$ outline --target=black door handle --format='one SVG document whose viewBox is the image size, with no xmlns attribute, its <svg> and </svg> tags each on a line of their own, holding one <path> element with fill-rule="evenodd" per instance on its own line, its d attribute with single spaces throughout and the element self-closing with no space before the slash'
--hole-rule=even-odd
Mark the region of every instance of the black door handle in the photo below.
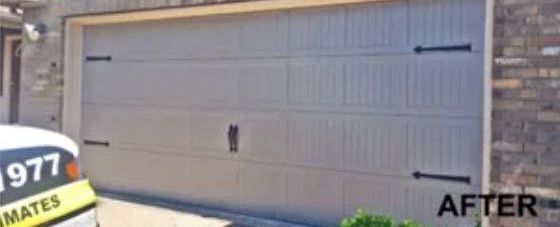
<svg viewBox="0 0 560 227">
<path fill-rule="evenodd" d="M 420 54 L 423 52 L 432 51 L 465 51 L 470 52 L 472 51 L 472 47 L 471 44 L 467 44 L 463 45 L 459 45 L 441 46 L 436 46 L 426 47 L 420 46 L 420 45 L 415 47 L 414 50 L 415 53 Z"/>
<path fill-rule="evenodd" d="M 232 123 L 231 125 L 230 123 L 227 134 L 228 139 L 229 151 L 232 152 L 234 136 L 233 134 L 234 132 L 232 131 L 234 131 Z"/>
<path fill-rule="evenodd" d="M 84 145 L 88 145 L 101 146 L 109 147 L 110 145 L 111 144 L 107 141 L 101 141 L 89 140 L 87 139 L 83 141 Z"/>
<path fill-rule="evenodd" d="M 239 135 L 239 127 L 236 125 L 229 124 L 228 134 L 229 150 L 229 151 L 234 153 L 238 151 Z"/>
<path fill-rule="evenodd" d="M 441 180 L 447 181 L 462 182 L 467 184 L 471 184 L 471 180 L 470 176 L 459 176 L 449 175 L 437 174 L 423 173 L 419 171 L 413 171 L 412 176 L 416 179 L 425 178 Z"/>
</svg>

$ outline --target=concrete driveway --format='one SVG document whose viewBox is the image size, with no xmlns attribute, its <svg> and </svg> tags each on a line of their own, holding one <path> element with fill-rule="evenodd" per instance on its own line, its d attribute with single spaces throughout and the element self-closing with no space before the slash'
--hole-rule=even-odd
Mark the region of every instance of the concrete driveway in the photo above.
<svg viewBox="0 0 560 227">
<path fill-rule="evenodd" d="M 146 227 L 238 227 L 304 227 L 304 226 L 269 220 L 247 216 L 216 211 L 200 208 L 191 207 L 169 208 L 168 204 L 148 205 L 142 201 L 131 201 L 129 198 L 123 199 L 113 196 L 98 196 L 98 221 L 102 227 L 121 227 L 125 226 Z"/>
</svg>

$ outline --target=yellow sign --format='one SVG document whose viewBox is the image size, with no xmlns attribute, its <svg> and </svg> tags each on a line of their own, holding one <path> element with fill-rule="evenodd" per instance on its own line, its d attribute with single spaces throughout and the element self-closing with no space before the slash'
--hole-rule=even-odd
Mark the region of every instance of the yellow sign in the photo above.
<svg viewBox="0 0 560 227">
<path fill-rule="evenodd" d="M 35 226 L 64 216 L 88 205 L 95 203 L 95 194 L 88 180 L 81 180 L 38 194 L 34 195 L 0 207 L 0 227 L 20 227 Z"/>
</svg>

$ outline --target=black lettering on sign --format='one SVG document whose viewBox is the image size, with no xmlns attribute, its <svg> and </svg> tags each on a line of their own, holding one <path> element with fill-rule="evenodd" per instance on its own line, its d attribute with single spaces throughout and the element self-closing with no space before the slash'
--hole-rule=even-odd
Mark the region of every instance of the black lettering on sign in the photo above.
<svg viewBox="0 0 560 227">
<path fill-rule="evenodd" d="M 496 195 L 494 194 L 490 194 L 486 195 L 482 194 L 478 196 L 484 203 L 484 208 L 483 215 L 485 216 L 489 216 L 490 214 L 490 204 L 492 201 L 492 200 L 496 198 Z"/>
<path fill-rule="evenodd" d="M 529 195 L 523 194 L 518 197 L 518 205 L 519 203 L 518 211 L 520 216 L 525 216 L 524 211 L 526 208 L 529 212 L 531 216 L 537 216 L 537 212 L 535 211 L 534 206 L 536 205 L 537 201 L 536 197 L 533 195 Z"/>
<path fill-rule="evenodd" d="M 462 216 L 466 216 L 467 214 L 467 209 L 470 207 L 475 207 L 476 205 L 477 204 L 473 201 L 468 201 L 471 199 L 475 199 L 478 197 L 474 194 L 463 194 L 465 195 L 461 195 L 461 214 Z"/>
<path fill-rule="evenodd" d="M 59 207 L 61 203 L 58 197 L 58 195 L 52 195 L 54 196 L 50 196 L 52 197 L 50 198 L 53 205 L 53 208 L 57 208 Z"/>
<path fill-rule="evenodd" d="M 469 215 L 469 209 L 472 215 L 477 206 L 477 200 L 480 200 L 483 205 L 483 210 L 482 215 L 486 216 L 490 216 L 490 205 L 493 200 L 497 200 L 497 215 L 504 217 L 523 217 L 527 213 L 531 216 L 535 217 L 537 214 L 535 207 L 538 199 L 533 195 L 523 194 L 518 195 L 514 194 L 464 194 L 460 196 L 460 201 L 456 204 L 459 204 L 460 214 L 459 213 L 452 196 L 448 193 L 444 197 L 437 214 L 438 218 L 442 216 L 446 213 L 450 213 L 449 215 L 457 217 L 458 216 L 465 216 Z"/>
<path fill-rule="evenodd" d="M 17 223 L 25 221 L 25 220 L 57 208 L 61 206 L 61 202 L 58 195 L 52 195 L 52 196 L 40 199 L 41 200 L 31 202 L 23 207 L 15 208 L 9 211 L 2 212 L 0 215 L 0 227 L 8 227 L 16 224 Z"/>
<path fill-rule="evenodd" d="M 29 209 L 25 206 L 24 206 L 22 207 L 21 208 L 21 221 L 23 221 L 27 218 L 31 218 L 33 216 Z"/>
<path fill-rule="evenodd" d="M 2 215 L 3 220 L 4 218 L 5 226 L 8 226 L 16 223 L 20 221 L 17 208 L 12 210 L 8 212 L 4 212 Z"/>
<path fill-rule="evenodd" d="M 511 194 L 501 194 L 498 198 L 498 216 L 507 217 L 512 217 L 516 215 L 514 207 L 515 206 L 514 201 L 515 195 Z"/>
<path fill-rule="evenodd" d="M 45 199 L 41 199 L 40 203 L 41 203 L 42 210 L 45 212 L 51 210 L 50 206 L 50 202 L 49 204 L 50 200 L 47 198 L 43 198 Z"/>
<path fill-rule="evenodd" d="M 448 194 L 446 194 L 442 203 L 437 214 L 438 216 L 442 216 L 445 212 L 451 212 L 453 216 L 458 216 L 458 212 L 454 203 L 452 196 Z"/>
<path fill-rule="evenodd" d="M 35 201 L 29 204 L 29 206 L 33 208 L 34 214 L 35 215 L 39 214 L 39 211 L 38 206 L 39 202 Z"/>
</svg>

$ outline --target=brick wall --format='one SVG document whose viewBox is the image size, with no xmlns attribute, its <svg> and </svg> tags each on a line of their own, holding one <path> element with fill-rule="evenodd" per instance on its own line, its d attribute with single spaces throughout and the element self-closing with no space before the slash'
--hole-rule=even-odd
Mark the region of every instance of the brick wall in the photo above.
<svg viewBox="0 0 560 227">
<path fill-rule="evenodd" d="M 493 101 L 492 138 L 492 188 L 498 192 L 522 192 L 533 193 L 540 197 L 541 204 L 538 218 L 493 218 L 492 223 L 496 226 L 560 226 L 560 208 L 555 209 L 552 201 L 560 199 L 560 0 L 496 0 L 495 12 L 494 35 Z"/>
</svg>

